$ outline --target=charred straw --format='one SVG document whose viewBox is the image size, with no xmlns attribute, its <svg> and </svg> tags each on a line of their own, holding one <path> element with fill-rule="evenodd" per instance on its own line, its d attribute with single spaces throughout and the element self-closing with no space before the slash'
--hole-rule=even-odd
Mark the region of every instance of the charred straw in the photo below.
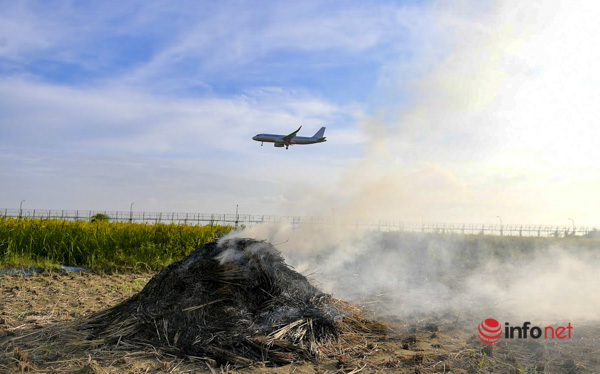
<svg viewBox="0 0 600 374">
<path fill-rule="evenodd" d="M 342 334 L 352 330 L 343 321 L 365 322 L 346 317 L 353 313 L 340 302 L 311 285 L 306 278 L 289 267 L 275 247 L 268 243 L 249 239 L 231 239 L 206 244 L 183 259 L 168 266 L 150 280 L 141 292 L 113 308 L 92 316 L 81 325 L 81 329 L 87 332 L 90 340 L 102 339 L 107 344 L 151 345 L 181 355 L 211 358 L 222 364 L 248 365 L 258 361 L 273 365 L 283 364 L 304 359 L 315 359 Z"/>
</svg>

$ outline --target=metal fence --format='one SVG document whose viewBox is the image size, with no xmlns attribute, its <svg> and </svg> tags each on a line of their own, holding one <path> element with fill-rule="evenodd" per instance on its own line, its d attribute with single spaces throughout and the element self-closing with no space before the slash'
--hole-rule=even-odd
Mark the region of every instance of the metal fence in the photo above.
<svg viewBox="0 0 600 374">
<path fill-rule="evenodd" d="M 287 216 L 240 214 L 189 213 L 163 212 L 104 211 L 84 210 L 51 210 L 29 209 L 0 209 L 0 216 L 16 218 L 59 219 L 73 221 L 83 220 L 90 221 L 97 214 L 105 214 L 112 222 L 130 222 L 151 224 L 158 223 L 171 223 L 195 225 L 216 225 L 251 226 L 261 224 L 288 224 L 295 228 L 301 225 L 320 225 L 345 226 L 350 228 L 383 231 L 421 232 L 425 233 L 511 236 L 564 237 L 577 236 L 600 237 L 600 232 L 595 227 L 567 225 L 485 224 L 439 223 L 426 222 L 422 223 L 414 223 L 382 220 L 376 221 L 353 221 L 345 220 L 340 217 L 296 216 Z"/>
<path fill-rule="evenodd" d="M 77 221 L 82 220 L 91 221 L 94 216 L 98 214 L 102 214 L 108 217 L 111 222 L 159 223 L 171 223 L 197 225 L 215 224 L 238 225 L 253 225 L 267 223 L 289 223 L 295 225 L 302 223 L 322 223 L 317 217 L 284 216 L 264 215 L 234 214 L 196 213 L 161 212 L 153 212 L 78 210 L 21 209 L 0 209 L 0 217 L 50 219 L 57 219 L 73 221 Z"/>
</svg>

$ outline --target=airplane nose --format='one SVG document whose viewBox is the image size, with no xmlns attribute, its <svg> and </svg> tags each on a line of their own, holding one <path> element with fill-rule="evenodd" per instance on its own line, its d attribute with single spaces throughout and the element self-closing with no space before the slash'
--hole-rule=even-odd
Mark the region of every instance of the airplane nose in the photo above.
<svg viewBox="0 0 600 374">
<path fill-rule="evenodd" d="M 254 140 L 257 140 L 257 136 L 255 136 L 251 138 Z"/>
</svg>

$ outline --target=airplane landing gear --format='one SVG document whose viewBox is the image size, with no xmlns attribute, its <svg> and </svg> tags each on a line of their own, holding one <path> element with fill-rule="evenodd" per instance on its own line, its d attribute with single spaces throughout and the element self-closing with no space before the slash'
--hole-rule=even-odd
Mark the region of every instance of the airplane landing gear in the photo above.
<svg viewBox="0 0 600 374">
<path fill-rule="evenodd" d="M 263 146 L 263 142 L 261 142 L 261 146 Z"/>
<path fill-rule="evenodd" d="M 286 151 L 289 147 L 289 145 L 286 145 Z"/>
</svg>

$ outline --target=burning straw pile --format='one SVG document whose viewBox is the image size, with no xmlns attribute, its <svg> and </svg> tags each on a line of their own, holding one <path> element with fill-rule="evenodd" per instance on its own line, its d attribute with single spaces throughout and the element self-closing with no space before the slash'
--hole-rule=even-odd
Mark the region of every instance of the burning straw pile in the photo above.
<svg viewBox="0 0 600 374">
<path fill-rule="evenodd" d="M 208 358 L 222 364 L 249 365 L 258 361 L 271 365 L 284 364 L 333 352 L 342 340 L 348 342 L 362 333 L 383 330 L 381 325 L 362 319 L 356 309 L 321 292 L 309 283 L 307 279 L 287 266 L 279 252 L 269 243 L 248 239 L 231 239 L 207 244 L 180 261 L 173 263 L 154 276 L 141 292 L 113 308 L 90 317 L 79 328 L 89 333 L 88 339 L 106 344 L 161 347 L 165 351 L 179 355 Z"/>
</svg>

